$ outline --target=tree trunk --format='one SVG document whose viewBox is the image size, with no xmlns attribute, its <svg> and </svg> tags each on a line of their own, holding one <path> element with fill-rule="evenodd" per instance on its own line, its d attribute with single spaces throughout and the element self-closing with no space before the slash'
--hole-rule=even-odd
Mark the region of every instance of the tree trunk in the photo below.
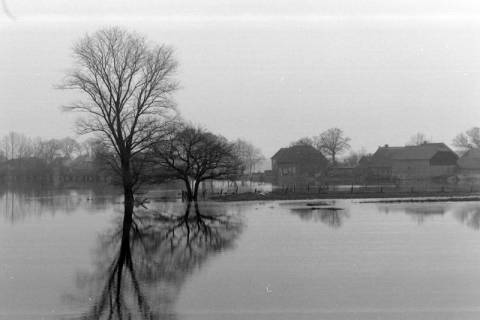
<svg viewBox="0 0 480 320">
<path fill-rule="evenodd" d="M 129 219 L 131 221 L 133 214 L 134 202 L 133 181 L 132 176 L 130 170 L 130 164 L 129 160 L 122 160 L 122 178 L 124 194 L 124 215 L 125 219 Z"/>
<path fill-rule="evenodd" d="M 196 180 L 195 183 L 194 187 L 193 200 L 196 202 L 198 198 L 198 192 L 199 186 L 201 181 L 200 180 Z"/>
<path fill-rule="evenodd" d="M 187 199 L 188 201 L 192 201 L 193 199 L 193 194 L 189 179 L 187 178 L 182 180 L 186 183 L 185 184 L 187 192 Z"/>
</svg>

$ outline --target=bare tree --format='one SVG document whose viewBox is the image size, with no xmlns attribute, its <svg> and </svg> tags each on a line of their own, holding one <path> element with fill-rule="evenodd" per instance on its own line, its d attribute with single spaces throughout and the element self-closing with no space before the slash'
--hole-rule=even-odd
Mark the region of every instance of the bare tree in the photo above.
<svg viewBox="0 0 480 320">
<path fill-rule="evenodd" d="M 412 136 L 411 136 L 409 140 L 406 144 L 408 146 L 413 146 L 420 145 L 426 143 L 430 142 L 429 141 L 424 133 L 419 132 Z"/>
<path fill-rule="evenodd" d="M 360 150 L 356 151 L 352 151 L 343 159 L 343 163 L 348 166 L 353 167 L 357 166 L 358 165 L 361 158 L 367 155 L 367 150 L 366 152 L 365 148 L 361 148 Z"/>
<path fill-rule="evenodd" d="M 303 137 L 299 139 L 291 143 L 290 142 L 290 146 L 303 145 L 314 146 L 315 144 L 313 139 L 309 137 Z"/>
<path fill-rule="evenodd" d="M 62 153 L 66 158 L 71 159 L 73 158 L 75 154 L 79 154 L 80 152 L 80 145 L 76 140 L 69 137 L 67 137 L 60 140 L 60 148 Z"/>
<path fill-rule="evenodd" d="M 319 136 L 315 137 L 314 138 L 315 147 L 327 155 L 330 156 L 333 164 L 336 164 L 336 156 L 342 153 L 350 148 L 349 142 L 350 138 L 344 136 L 344 134 L 342 130 L 338 128 L 331 128 L 321 133 Z"/>
<path fill-rule="evenodd" d="M 214 134 L 200 128 L 187 126 L 184 128 L 180 129 L 168 139 L 157 144 L 155 149 L 160 167 L 169 172 L 172 177 L 184 181 L 187 191 L 188 200 L 197 200 L 199 186 L 202 181 L 220 179 L 226 179 L 239 174 L 243 171 L 242 163 L 235 153 L 233 144 L 229 142 L 223 137 Z"/>
<path fill-rule="evenodd" d="M 242 163 L 245 169 L 244 174 L 247 174 L 251 180 L 253 172 L 255 172 L 256 166 L 258 164 L 265 158 L 260 149 L 259 149 L 249 142 L 241 139 L 237 139 L 233 144 L 233 149 L 235 153 Z"/>
<path fill-rule="evenodd" d="M 39 138 L 35 140 L 33 150 L 34 148 L 33 155 L 36 157 L 43 160 L 47 163 L 53 162 L 56 158 L 60 156 L 61 144 L 59 140 L 55 139 L 46 140 L 42 140 Z"/>
<path fill-rule="evenodd" d="M 3 152 L 8 159 L 12 159 L 25 158 L 32 157 L 33 153 L 32 141 L 28 137 L 21 133 L 15 132 L 10 132 L 2 138 L 1 147 Z"/>
<path fill-rule="evenodd" d="M 149 46 L 146 40 L 140 36 L 115 27 L 100 30 L 91 35 L 87 35 L 75 44 L 73 51 L 77 68 L 68 74 L 62 88 L 78 90 L 88 98 L 84 101 L 75 103 L 67 107 L 67 110 L 82 112 L 85 116 L 78 121 L 78 130 L 80 134 L 96 133 L 103 139 L 112 156 L 109 163 L 121 179 L 125 198 L 125 214 L 131 214 L 133 206 L 134 194 L 141 182 L 139 173 L 144 166 L 134 167 L 139 164 L 144 152 L 165 132 L 165 125 L 173 116 L 174 105 L 172 101 L 172 93 L 177 89 L 177 83 L 172 78 L 177 65 L 171 49 L 165 46 Z"/>
<path fill-rule="evenodd" d="M 454 138 L 452 142 L 453 145 L 457 148 L 462 151 L 465 151 L 474 148 L 480 148 L 480 128 L 478 127 L 474 127 L 464 132 L 466 133 L 461 133 Z"/>
</svg>

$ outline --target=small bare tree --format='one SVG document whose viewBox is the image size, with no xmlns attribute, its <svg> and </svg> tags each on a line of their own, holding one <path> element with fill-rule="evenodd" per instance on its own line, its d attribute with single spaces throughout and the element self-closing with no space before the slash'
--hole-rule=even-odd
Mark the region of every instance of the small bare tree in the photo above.
<svg viewBox="0 0 480 320">
<path fill-rule="evenodd" d="M 240 160 L 236 154 L 232 143 L 228 142 L 225 138 L 206 131 L 200 128 L 187 126 L 178 130 L 167 140 L 163 140 L 155 146 L 155 153 L 158 158 L 158 163 L 162 169 L 166 171 L 172 177 L 184 181 L 187 192 L 188 200 L 196 201 L 198 197 L 198 190 L 201 182 L 207 180 L 224 179 L 228 179 L 241 173 L 244 169 Z"/>
<path fill-rule="evenodd" d="M 165 46 L 149 46 L 146 40 L 137 34 L 114 27 L 100 30 L 91 35 L 87 35 L 75 44 L 73 51 L 76 62 L 76 69 L 70 72 L 61 87 L 81 91 L 87 99 L 67 106 L 66 110 L 82 112 L 86 116 L 78 120 L 77 128 L 80 134 L 95 133 L 102 137 L 112 156 L 109 163 L 121 179 L 125 198 L 125 213 L 133 211 L 134 193 L 140 182 L 142 164 L 138 167 L 133 167 L 139 164 L 138 160 L 144 158 L 142 154 L 164 133 L 166 123 L 172 116 L 174 108 L 171 96 L 178 84 L 171 78 L 177 66 L 171 49 Z"/>
<path fill-rule="evenodd" d="M 357 166 L 362 158 L 367 155 L 367 153 L 366 149 L 362 147 L 360 150 L 356 151 L 350 151 L 350 153 L 344 158 L 342 162 L 347 166 L 353 167 Z"/>
<path fill-rule="evenodd" d="M 452 144 L 458 149 L 463 152 L 474 148 L 480 148 L 480 128 L 476 127 L 474 127 L 464 132 L 466 133 L 461 133 L 454 138 Z"/>
<path fill-rule="evenodd" d="M 255 171 L 257 163 L 258 165 L 265 158 L 260 149 L 256 147 L 251 143 L 247 141 L 241 139 L 237 139 L 233 144 L 233 149 L 238 158 L 242 162 L 244 169 L 243 173 L 247 175 L 250 180 L 252 179 L 252 175 Z"/>
<path fill-rule="evenodd" d="M 315 147 L 322 152 L 331 157 L 332 164 L 336 165 L 336 156 L 342 153 L 350 148 L 349 142 L 350 138 L 344 136 L 344 134 L 342 130 L 338 128 L 332 128 L 322 132 L 318 137 L 314 137 Z"/>
<path fill-rule="evenodd" d="M 74 156 L 79 154 L 81 149 L 81 147 L 79 143 L 74 139 L 69 137 L 67 137 L 60 140 L 60 148 L 62 153 L 64 157 L 70 159 L 74 158 Z"/>
<path fill-rule="evenodd" d="M 429 141 L 424 133 L 418 132 L 415 135 L 411 136 L 409 140 L 406 144 L 408 146 L 416 146 L 421 145 L 425 143 L 428 143 Z"/>
<path fill-rule="evenodd" d="M 27 158 L 31 156 L 33 152 L 31 140 L 23 134 L 16 132 L 10 132 L 2 138 L 1 146 L 4 152 L 5 156 L 9 159 L 14 159 Z"/>
</svg>

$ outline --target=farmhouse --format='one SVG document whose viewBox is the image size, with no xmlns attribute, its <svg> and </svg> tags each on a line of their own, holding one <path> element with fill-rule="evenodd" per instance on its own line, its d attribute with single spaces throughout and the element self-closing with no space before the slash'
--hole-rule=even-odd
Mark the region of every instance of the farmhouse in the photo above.
<svg viewBox="0 0 480 320">
<path fill-rule="evenodd" d="M 458 176 L 460 180 L 468 180 L 473 179 L 477 180 L 480 179 L 480 149 L 470 149 L 459 158 L 457 162 L 459 169 Z"/>
<path fill-rule="evenodd" d="M 409 180 L 422 180 L 434 178 L 453 176 L 456 172 L 458 156 L 447 146 L 443 143 L 424 143 L 420 145 L 400 147 L 391 147 L 387 145 L 380 147 L 370 158 L 363 161 L 360 165 L 363 167 L 367 180 L 374 181 Z"/>
<path fill-rule="evenodd" d="M 326 169 L 328 165 L 328 160 L 318 150 L 311 146 L 307 145 L 297 145 L 286 148 L 282 148 L 271 158 L 272 164 L 272 168 L 273 182 L 278 185 L 286 186 L 295 184 L 298 185 L 302 185 L 314 183 L 317 177 L 321 175 Z"/>
</svg>

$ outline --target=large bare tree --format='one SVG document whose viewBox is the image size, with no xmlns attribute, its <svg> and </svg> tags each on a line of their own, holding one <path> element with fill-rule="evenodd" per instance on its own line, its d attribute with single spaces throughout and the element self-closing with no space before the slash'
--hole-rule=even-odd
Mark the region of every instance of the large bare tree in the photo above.
<svg viewBox="0 0 480 320">
<path fill-rule="evenodd" d="M 84 116 L 76 123 L 80 134 L 95 133 L 102 137 L 112 156 L 109 163 L 121 179 L 125 200 L 125 212 L 131 212 L 133 207 L 134 193 L 140 182 L 142 164 L 138 167 L 144 153 L 160 135 L 164 135 L 165 124 L 172 116 L 173 105 L 172 94 L 178 86 L 172 77 L 177 65 L 171 48 L 164 46 L 152 46 L 141 36 L 116 27 L 101 30 L 85 36 L 74 45 L 73 52 L 76 62 L 76 68 L 69 73 L 61 87 L 81 91 L 86 99 L 68 106 L 67 110 L 82 112 Z"/>
<path fill-rule="evenodd" d="M 350 138 L 344 136 L 344 134 L 342 130 L 338 128 L 331 128 L 321 133 L 318 137 L 314 137 L 315 147 L 327 155 L 331 156 L 332 164 L 336 165 L 336 156 L 342 153 L 350 148 L 349 142 Z"/>
</svg>

